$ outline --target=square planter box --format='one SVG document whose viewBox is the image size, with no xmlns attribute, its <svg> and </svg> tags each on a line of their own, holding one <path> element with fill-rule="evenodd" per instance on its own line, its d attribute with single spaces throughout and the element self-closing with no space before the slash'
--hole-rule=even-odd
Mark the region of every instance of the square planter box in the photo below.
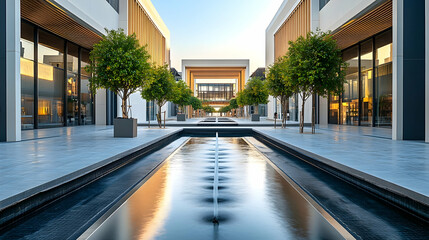
<svg viewBox="0 0 429 240">
<path fill-rule="evenodd" d="M 252 114 L 251 119 L 251 121 L 260 121 L 260 115 L 258 114 Z"/>
<path fill-rule="evenodd" d="M 128 119 L 121 118 L 118 118 L 114 119 L 114 137 L 128 138 L 132 138 L 137 137 L 137 119 L 132 118 Z"/>
<path fill-rule="evenodd" d="M 177 114 L 177 121 L 186 121 L 186 115 L 184 114 Z"/>
</svg>

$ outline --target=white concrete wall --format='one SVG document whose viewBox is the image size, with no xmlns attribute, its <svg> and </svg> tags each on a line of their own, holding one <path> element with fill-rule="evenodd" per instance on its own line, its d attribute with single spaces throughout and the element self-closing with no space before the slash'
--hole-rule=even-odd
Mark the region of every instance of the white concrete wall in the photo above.
<svg viewBox="0 0 429 240">
<path fill-rule="evenodd" d="M 330 30 L 334 30 L 336 29 L 348 21 L 353 17 L 371 4 L 377 0 L 331 0 L 321 9 L 319 17 L 320 22 L 319 25 L 321 30 L 325 31 Z"/>
<path fill-rule="evenodd" d="M 319 97 L 319 124 L 323 126 L 327 126 L 328 124 L 328 110 L 329 112 L 328 98 L 325 98 Z"/>
<path fill-rule="evenodd" d="M 426 124 L 425 129 L 426 133 L 425 134 L 426 138 L 426 142 L 429 142 L 429 1 L 427 0 L 426 0 L 425 5 L 425 12 L 426 32 L 426 63 L 425 61 L 426 67 L 426 99 L 425 103 L 426 113 Z"/>
<path fill-rule="evenodd" d="M 137 123 L 142 123 L 146 122 L 146 100 L 142 99 L 140 91 L 138 91 L 130 96 L 130 103 L 131 107 L 132 115 L 133 118 L 137 118 Z M 121 105 L 121 100 L 118 96 L 118 116 L 122 116 L 122 112 L 120 107 Z"/>
<path fill-rule="evenodd" d="M 6 125 L 7 126 L 6 133 L 6 142 L 21 141 L 21 92 L 20 69 L 20 21 L 21 17 L 20 12 L 20 1 L 10 0 L 6 0 L 6 74 L 6 110 L 7 114 Z"/>
<path fill-rule="evenodd" d="M 102 89 L 98 89 L 95 95 L 95 124 L 98 125 L 106 125 L 106 90 Z"/>
<path fill-rule="evenodd" d="M 111 29 L 117 29 L 119 21 L 118 20 L 119 15 L 113 8 L 106 0 L 50 0 L 53 4 L 58 4 L 65 9 L 101 33 L 105 33 L 104 28 Z"/>
<path fill-rule="evenodd" d="M 274 35 L 292 12 L 301 0 L 284 0 L 282 4 L 270 23 L 266 30 L 266 40 L 265 61 L 266 69 L 275 62 L 274 47 Z"/>
</svg>

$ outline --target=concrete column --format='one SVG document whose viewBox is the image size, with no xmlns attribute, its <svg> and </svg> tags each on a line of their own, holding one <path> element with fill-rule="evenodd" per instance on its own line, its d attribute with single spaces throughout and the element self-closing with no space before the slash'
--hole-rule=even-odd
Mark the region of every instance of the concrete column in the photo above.
<svg viewBox="0 0 429 240">
<path fill-rule="evenodd" d="M 425 62 L 426 76 L 425 93 L 426 91 L 425 97 L 426 95 L 425 102 L 426 123 L 425 126 L 425 141 L 429 143 L 429 1 L 425 1 L 425 38 L 426 40 L 425 45 L 426 49 L 425 54 Z"/>
<path fill-rule="evenodd" d="M 323 126 L 327 126 L 328 124 L 328 115 L 329 109 L 328 102 L 328 98 L 325 98 L 319 97 L 319 124 Z M 316 110 L 317 112 L 317 109 Z"/>
<path fill-rule="evenodd" d="M 392 138 L 396 140 L 423 140 L 425 132 L 425 69 L 425 24 L 424 1 L 402 0 L 393 0 L 393 111 Z"/>
<path fill-rule="evenodd" d="M 21 110 L 20 112 L 21 94 L 20 67 L 20 1 L 10 0 L 6 0 L 0 2 L 0 53 L 1 57 L 0 64 L 0 141 L 5 141 L 12 142 L 21 140 Z"/>
<path fill-rule="evenodd" d="M 95 101 L 96 104 L 95 109 L 95 115 L 96 125 L 106 125 L 106 101 L 106 90 L 102 89 L 98 89 L 96 94 L 95 97 L 96 98 Z"/>
</svg>

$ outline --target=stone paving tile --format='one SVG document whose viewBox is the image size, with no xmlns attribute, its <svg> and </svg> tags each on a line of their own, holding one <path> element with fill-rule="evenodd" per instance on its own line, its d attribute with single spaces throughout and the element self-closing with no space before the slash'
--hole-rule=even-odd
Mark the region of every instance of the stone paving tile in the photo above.
<svg viewBox="0 0 429 240">
<path fill-rule="evenodd" d="M 23 131 L 23 138 L 25 141 L 13 143 L 0 143 L 0 201 L 24 191 L 58 178 L 96 163 L 123 152 L 130 149 L 141 145 L 179 129 L 171 127 L 166 129 L 161 129 L 142 127 L 138 127 L 138 137 L 133 139 L 119 138 L 113 138 L 113 127 L 87 126 L 81 126 L 79 127 L 73 127 L 27 131 Z"/>
<path fill-rule="evenodd" d="M 299 134 L 297 127 L 291 127 L 286 129 L 262 128 L 255 128 L 264 131 L 264 133 L 297 147 L 334 161 L 398 185 L 429 197 L 429 144 L 418 141 L 394 141 L 388 138 L 389 134 L 389 129 L 362 129 L 363 127 L 338 128 L 329 126 L 330 127 L 317 129 L 317 134 Z M 362 134 L 363 131 L 367 131 L 368 136 Z M 375 131 L 372 135 L 370 131 Z M 386 136 L 382 138 L 376 136 Z M 309 128 L 305 131 L 311 131 Z"/>
</svg>

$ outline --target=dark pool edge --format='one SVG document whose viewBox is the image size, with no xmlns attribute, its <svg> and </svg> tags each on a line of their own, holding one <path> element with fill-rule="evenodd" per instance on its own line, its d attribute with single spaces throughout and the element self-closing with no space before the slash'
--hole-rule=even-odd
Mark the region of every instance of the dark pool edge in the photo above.
<svg viewBox="0 0 429 240">
<path fill-rule="evenodd" d="M 327 221 L 343 238 L 349 240 L 355 239 L 360 236 L 353 235 L 354 233 L 345 225 L 341 223 L 340 219 L 338 219 L 333 215 L 316 199 L 302 186 L 287 174 L 285 170 L 268 157 L 257 145 L 260 144 L 266 145 L 261 142 L 254 137 L 252 138 L 243 138 L 246 143 L 248 144 L 258 152 L 265 160 L 277 173 L 283 177 L 285 181 L 293 187 L 313 208 L 319 213 L 321 217 Z"/>
<path fill-rule="evenodd" d="M 359 187 L 369 192 L 391 204 L 424 220 L 429 223 L 429 198 L 421 194 L 374 176 L 347 166 L 290 144 L 268 135 L 256 129 L 253 129 L 254 137 L 268 146 L 273 147 L 281 151 L 295 156 L 343 180 Z"/>
<path fill-rule="evenodd" d="M 126 165 L 141 157 L 151 153 L 181 137 L 183 129 L 179 129 L 172 132 L 111 157 L 56 179 L 30 189 L 0 201 L 0 228 L 6 226 L 36 209 L 45 205 L 101 177 Z"/>
<path fill-rule="evenodd" d="M 183 146 L 189 142 L 190 137 L 188 137 L 168 155 L 168 157 L 158 162 L 158 164 L 143 176 L 143 178 L 137 182 L 132 186 L 125 192 L 113 201 L 110 205 L 105 207 L 106 211 L 101 211 L 96 215 L 92 219 L 81 226 L 69 239 L 86 239 L 90 237 L 102 224 L 104 222 L 121 207 L 124 203 L 148 181 L 159 169 L 163 167 L 166 162 L 180 150 Z"/>
</svg>

